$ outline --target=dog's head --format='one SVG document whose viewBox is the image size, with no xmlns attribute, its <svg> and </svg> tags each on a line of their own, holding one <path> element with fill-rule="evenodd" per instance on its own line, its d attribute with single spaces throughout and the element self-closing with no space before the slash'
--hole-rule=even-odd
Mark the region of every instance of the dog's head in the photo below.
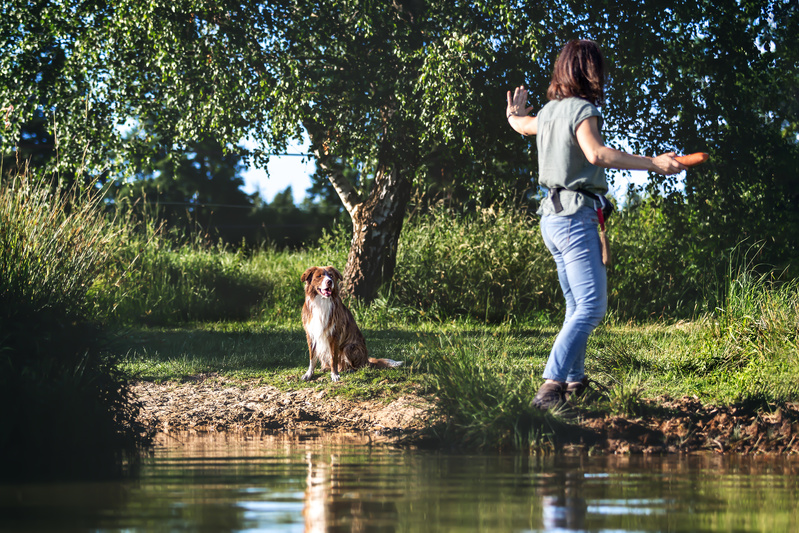
<svg viewBox="0 0 799 533">
<path fill-rule="evenodd" d="M 337 297 L 339 292 L 339 283 L 343 278 L 340 272 L 335 267 L 329 266 L 324 267 L 311 267 L 306 270 L 301 277 L 301 281 L 305 283 L 305 287 L 306 295 L 312 296 L 319 295 L 324 298 Z"/>
</svg>

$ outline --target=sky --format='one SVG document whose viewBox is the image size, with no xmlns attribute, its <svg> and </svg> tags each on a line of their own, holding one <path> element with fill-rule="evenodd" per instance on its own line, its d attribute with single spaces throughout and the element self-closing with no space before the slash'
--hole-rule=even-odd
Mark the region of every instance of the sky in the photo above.
<svg viewBox="0 0 799 533">
<path fill-rule="evenodd" d="M 315 171 L 315 164 L 313 160 L 299 155 L 282 155 L 280 156 L 270 156 L 268 167 L 269 175 L 262 169 L 251 167 L 242 173 L 245 184 L 242 188 L 248 195 L 256 191 L 267 203 L 271 203 L 276 194 L 285 191 L 287 187 L 291 186 L 295 205 L 299 204 L 305 199 L 306 191 L 311 186 L 311 177 Z M 289 154 L 306 154 L 310 145 L 305 141 L 291 144 L 285 152 Z"/>
</svg>

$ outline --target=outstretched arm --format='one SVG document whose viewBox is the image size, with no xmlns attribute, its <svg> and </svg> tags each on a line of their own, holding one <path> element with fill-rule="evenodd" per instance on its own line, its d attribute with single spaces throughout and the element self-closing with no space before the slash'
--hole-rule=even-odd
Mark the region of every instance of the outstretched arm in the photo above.
<svg viewBox="0 0 799 533">
<path fill-rule="evenodd" d="M 533 108 L 526 106 L 528 91 L 522 86 L 516 88 L 513 94 L 509 90 L 507 93 L 507 103 L 506 114 L 509 124 L 514 130 L 523 135 L 537 135 L 537 117 L 529 115 Z"/>
<path fill-rule="evenodd" d="M 590 117 L 580 123 L 576 130 L 576 138 L 578 143 L 589 163 L 600 167 L 631 170 L 644 170 L 666 175 L 674 174 L 686 169 L 686 167 L 674 159 L 676 153 L 670 152 L 654 157 L 639 156 L 630 154 L 605 146 L 598 129 L 598 117 Z"/>
</svg>

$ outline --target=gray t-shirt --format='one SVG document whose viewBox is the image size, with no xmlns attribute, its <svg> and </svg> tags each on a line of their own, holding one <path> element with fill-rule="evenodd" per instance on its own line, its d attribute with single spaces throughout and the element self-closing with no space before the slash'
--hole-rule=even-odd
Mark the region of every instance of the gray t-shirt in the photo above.
<svg viewBox="0 0 799 533">
<path fill-rule="evenodd" d="M 594 200 L 573 191 L 581 189 L 597 194 L 605 194 L 608 190 L 604 169 L 591 164 L 587 160 L 576 139 L 576 129 L 581 122 L 590 117 L 597 116 L 601 128 L 602 118 L 598 108 L 582 98 L 571 97 L 560 100 L 551 100 L 538 113 L 538 132 L 536 138 L 539 163 L 539 184 L 549 189 L 554 188 L 569 189 L 560 192 L 560 198 L 563 210 L 556 213 L 549 196 L 542 201 L 537 214 L 542 215 L 550 215 L 555 214 L 562 216 L 573 215 L 581 206 L 597 207 Z"/>
</svg>

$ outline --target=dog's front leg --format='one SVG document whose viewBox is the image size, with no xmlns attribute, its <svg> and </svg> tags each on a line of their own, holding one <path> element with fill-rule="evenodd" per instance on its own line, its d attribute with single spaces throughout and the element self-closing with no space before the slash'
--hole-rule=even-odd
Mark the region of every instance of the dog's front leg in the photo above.
<svg viewBox="0 0 799 533">
<path fill-rule="evenodd" d="M 309 350 L 310 361 L 308 369 L 306 373 L 301 377 L 305 381 L 309 381 L 312 379 L 314 371 L 317 358 L 314 353 L 314 347 L 312 342 L 310 338 L 307 338 L 308 342 Z"/>
<path fill-rule="evenodd" d="M 311 357 L 310 362 L 308 369 L 304 375 L 303 374 L 302 379 L 305 381 L 309 381 L 312 379 L 315 367 L 315 362 L 316 362 L 314 357 Z"/>
<path fill-rule="evenodd" d="M 340 380 L 339 371 L 339 364 L 341 355 L 341 351 L 338 343 L 336 341 L 331 347 L 331 379 L 333 382 L 337 382 Z"/>
</svg>

